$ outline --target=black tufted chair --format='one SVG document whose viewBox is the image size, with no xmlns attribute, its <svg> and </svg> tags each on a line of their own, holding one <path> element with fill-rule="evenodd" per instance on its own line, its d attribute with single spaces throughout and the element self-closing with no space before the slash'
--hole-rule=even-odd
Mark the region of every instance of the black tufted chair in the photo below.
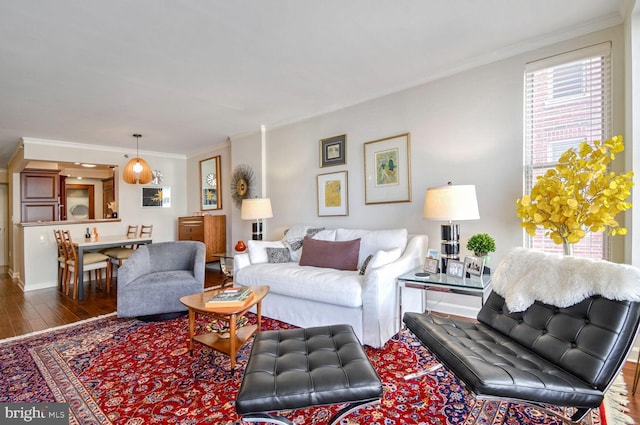
<svg viewBox="0 0 640 425">
<path fill-rule="evenodd" d="M 478 323 L 418 313 L 405 313 L 403 320 L 406 325 L 437 358 L 440 362 L 463 382 L 469 390 L 479 398 L 504 400 L 531 405 L 567 420 L 578 423 L 591 409 L 600 406 L 605 392 L 621 369 L 633 345 L 640 320 L 640 302 L 616 301 L 594 296 L 568 308 L 560 308 L 537 302 L 522 313 L 510 313 L 502 297 L 493 291 L 477 316 Z M 570 418 L 564 418 L 555 410 L 547 409 L 544 404 L 577 408 Z"/>
</svg>

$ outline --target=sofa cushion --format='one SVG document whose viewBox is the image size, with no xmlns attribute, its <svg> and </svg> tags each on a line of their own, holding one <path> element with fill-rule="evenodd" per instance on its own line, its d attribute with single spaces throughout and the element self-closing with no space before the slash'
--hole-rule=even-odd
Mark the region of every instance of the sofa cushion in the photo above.
<svg viewBox="0 0 640 425">
<path fill-rule="evenodd" d="M 364 261 L 362 265 L 359 268 L 359 275 L 364 275 L 368 266 L 369 263 L 373 257 L 373 255 L 369 255 Z"/>
<path fill-rule="evenodd" d="M 376 253 L 372 258 L 368 266 L 372 268 L 377 268 L 385 265 L 397 260 L 401 256 L 402 250 L 399 248 L 395 248 L 390 250 L 381 250 Z"/>
<path fill-rule="evenodd" d="M 285 248 L 284 242 L 280 241 L 269 241 L 253 240 L 249 240 L 247 243 L 250 260 L 252 264 L 263 263 L 268 263 L 268 257 L 266 249 L 267 247 L 276 248 Z"/>
<path fill-rule="evenodd" d="M 278 263 L 291 262 L 292 260 L 290 254 L 289 248 L 279 248 L 267 247 L 266 250 L 269 263 Z"/>
<path fill-rule="evenodd" d="M 285 231 L 283 239 L 283 242 L 290 252 L 290 255 L 293 261 L 298 261 L 300 257 L 304 237 L 308 236 L 311 237 L 324 229 L 323 227 L 314 227 L 306 225 L 295 225 Z"/>
<path fill-rule="evenodd" d="M 269 293 L 292 297 L 292 309 L 295 304 L 295 299 L 303 299 L 352 308 L 358 308 L 362 306 L 362 292 L 364 277 L 359 275 L 357 271 L 347 271 L 307 266 L 301 266 L 295 262 L 270 264 L 264 263 L 242 268 L 236 271 L 236 281 L 243 285 L 250 286 L 268 285 L 270 288 Z M 267 295 L 266 302 L 270 300 Z"/>
<path fill-rule="evenodd" d="M 365 259 L 370 255 L 375 255 L 378 251 L 383 250 L 387 251 L 398 248 L 403 252 L 407 244 L 408 236 L 407 229 L 371 230 L 364 230 L 340 228 L 336 230 L 336 241 L 346 241 L 361 238 L 358 262 L 358 268 L 361 267 Z"/>
<path fill-rule="evenodd" d="M 329 241 L 335 241 L 336 239 L 336 230 L 334 229 L 326 229 L 320 231 L 316 233 L 312 236 L 313 239 Z"/>
<path fill-rule="evenodd" d="M 401 255 L 402 251 L 398 247 L 388 251 L 384 250 L 379 251 L 374 255 L 369 255 L 362 264 L 359 269 L 359 274 L 364 275 L 368 267 L 369 268 L 374 269 L 383 266 L 392 262 L 398 259 Z"/>
<path fill-rule="evenodd" d="M 299 264 L 302 266 L 310 266 L 330 268 L 341 270 L 358 270 L 358 257 L 360 249 L 360 239 L 356 239 L 347 241 L 325 241 L 313 239 L 309 237 L 305 237 L 303 241 L 303 246 L 302 253 Z"/>
</svg>

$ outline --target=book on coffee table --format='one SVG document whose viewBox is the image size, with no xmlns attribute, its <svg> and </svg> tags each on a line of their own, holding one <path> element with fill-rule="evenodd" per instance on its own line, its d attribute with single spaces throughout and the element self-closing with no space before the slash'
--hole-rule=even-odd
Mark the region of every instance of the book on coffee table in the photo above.
<svg viewBox="0 0 640 425">
<path fill-rule="evenodd" d="M 207 308 L 226 307 L 241 307 L 249 303 L 253 297 L 253 292 L 251 288 L 230 288 L 222 291 L 213 296 L 206 301 L 205 305 Z"/>
</svg>

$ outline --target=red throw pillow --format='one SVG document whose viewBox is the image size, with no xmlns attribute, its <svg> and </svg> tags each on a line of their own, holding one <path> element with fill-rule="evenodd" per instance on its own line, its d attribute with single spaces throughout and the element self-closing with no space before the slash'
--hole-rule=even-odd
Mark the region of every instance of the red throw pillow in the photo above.
<svg viewBox="0 0 640 425">
<path fill-rule="evenodd" d="M 302 253 L 299 264 L 304 265 L 337 269 L 342 270 L 357 270 L 357 266 L 360 247 L 360 239 L 345 241 L 328 241 L 318 240 L 307 237 L 305 237 L 303 241 Z"/>
</svg>

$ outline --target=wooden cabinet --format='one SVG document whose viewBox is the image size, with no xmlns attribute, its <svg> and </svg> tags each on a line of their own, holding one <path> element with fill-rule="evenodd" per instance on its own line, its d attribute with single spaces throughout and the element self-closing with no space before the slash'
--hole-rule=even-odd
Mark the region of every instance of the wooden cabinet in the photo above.
<svg viewBox="0 0 640 425">
<path fill-rule="evenodd" d="M 114 181 L 114 177 L 102 180 L 103 186 L 103 203 L 102 201 L 103 209 L 103 214 L 105 218 L 112 218 L 113 211 L 109 209 L 108 205 L 115 200 Z"/>
<path fill-rule="evenodd" d="M 55 221 L 59 220 L 60 192 L 59 193 L 60 178 L 58 170 L 26 170 L 21 173 L 21 222 L 48 221 Z"/>
<path fill-rule="evenodd" d="M 206 246 L 206 262 L 214 261 L 219 258 L 213 254 L 226 252 L 226 215 L 212 215 L 208 216 L 178 217 L 178 240 L 194 240 L 203 242 Z"/>
</svg>

